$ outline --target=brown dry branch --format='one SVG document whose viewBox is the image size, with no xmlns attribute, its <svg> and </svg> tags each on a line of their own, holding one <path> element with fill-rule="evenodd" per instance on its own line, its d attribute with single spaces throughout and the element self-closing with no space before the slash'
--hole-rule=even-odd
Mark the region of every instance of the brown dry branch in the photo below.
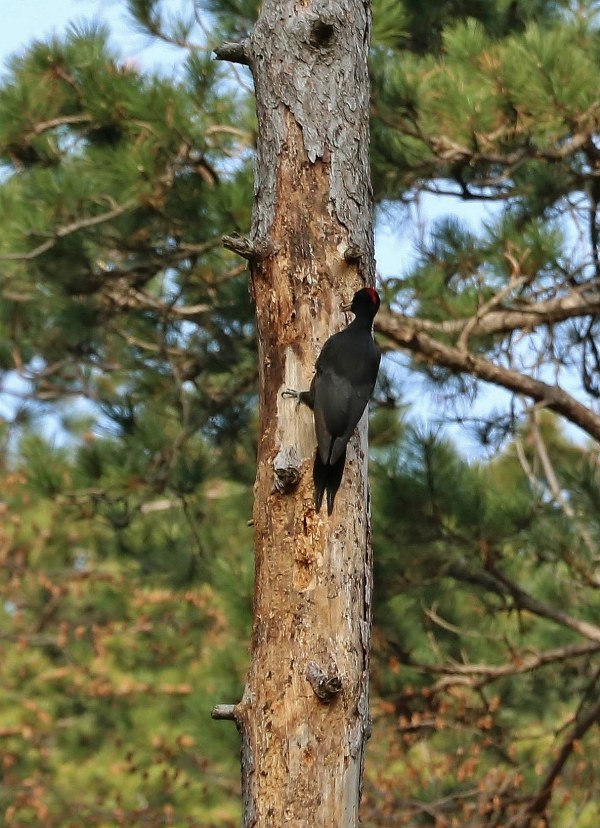
<svg viewBox="0 0 600 828">
<path fill-rule="evenodd" d="M 504 828 L 531 828 L 540 824 L 539 820 L 544 813 L 552 796 L 553 787 L 569 758 L 580 741 L 593 726 L 600 721 L 600 699 L 584 714 L 575 721 L 573 728 L 563 742 L 555 758 L 549 765 L 541 785 L 538 789 L 509 821 Z"/>
<path fill-rule="evenodd" d="M 517 609 L 530 612 L 535 615 L 548 619 L 559 625 L 572 630 L 590 641 L 600 644 L 600 627 L 587 621 L 579 619 L 536 598 L 521 588 L 513 581 L 495 567 L 493 563 L 488 562 L 486 570 L 501 587 L 503 592 L 511 597 Z"/>
<path fill-rule="evenodd" d="M 400 313 L 392 313 L 381 310 L 376 320 L 376 330 L 392 340 L 408 326 L 412 327 L 415 331 L 449 336 L 460 335 L 468 325 L 470 337 L 489 336 L 523 330 L 531 332 L 544 325 L 553 325 L 570 319 L 587 318 L 600 313 L 600 294 L 587 285 L 572 289 L 569 293 L 546 300 L 530 301 L 519 300 L 517 307 L 505 308 L 498 308 L 495 300 L 488 306 L 479 310 L 476 316 L 438 322 L 431 320 L 411 317 Z"/>
<path fill-rule="evenodd" d="M 407 317 L 384 315 L 383 320 L 377 323 L 377 330 L 384 335 L 393 348 L 411 352 L 416 359 L 444 367 L 456 373 L 464 373 L 532 399 L 565 418 L 579 427 L 595 439 L 600 441 L 600 416 L 557 385 L 552 385 L 520 371 L 504 367 L 485 358 L 451 345 L 439 341 L 419 328 L 419 322 Z"/>
<path fill-rule="evenodd" d="M 478 689 L 500 678 L 534 671 L 542 667 L 573 659 L 591 656 L 600 651 L 600 644 L 593 642 L 587 642 L 582 644 L 568 645 L 534 653 L 515 653 L 512 660 L 498 665 L 478 663 L 474 664 L 462 663 L 430 664 L 414 660 L 409 656 L 405 662 L 413 668 L 425 673 L 443 675 L 432 688 L 437 691 L 456 685 L 460 685 Z"/>
</svg>

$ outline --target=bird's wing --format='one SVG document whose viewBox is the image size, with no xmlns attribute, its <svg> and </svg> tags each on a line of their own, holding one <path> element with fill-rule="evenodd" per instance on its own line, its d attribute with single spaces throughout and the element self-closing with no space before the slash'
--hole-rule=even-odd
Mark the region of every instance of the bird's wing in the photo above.
<svg viewBox="0 0 600 828">
<path fill-rule="evenodd" d="M 327 415 L 331 397 L 328 383 L 323 374 L 319 372 L 315 376 L 313 380 L 314 392 L 314 403 L 313 407 L 315 428 L 317 438 L 318 452 L 324 465 L 328 465 L 334 439 L 329 422 L 330 418 Z"/>
<path fill-rule="evenodd" d="M 330 463 L 335 464 L 346 448 L 347 444 L 351 437 L 368 404 L 370 394 L 362 395 L 353 389 L 346 413 L 346 427 L 344 431 L 335 441 L 330 456 Z"/>
<path fill-rule="evenodd" d="M 368 402 L 369 396 L 361 396 L 347 379 L 337 374 L 327 371 L 316 374 L 314 383 L 315 395 L 314 413 L 318 447 L 322 461 L 326 464 L 334 464 L 341 456 Z"/>
<path fill-rule="evenodd" d="M 325 464 L 335 464 L 342 454 L 367 405 L 375 383 L 381 355 L 369 334 L 366 346 L 361 339 L 357 347 L 355 336 L 349 338 L 349 328 L 342 332 L 333 336 L 326 342 L 316 363 L 316 370 L 311 387 L 313 394 L 315 426 L 320 457 Z"/>
</svg>

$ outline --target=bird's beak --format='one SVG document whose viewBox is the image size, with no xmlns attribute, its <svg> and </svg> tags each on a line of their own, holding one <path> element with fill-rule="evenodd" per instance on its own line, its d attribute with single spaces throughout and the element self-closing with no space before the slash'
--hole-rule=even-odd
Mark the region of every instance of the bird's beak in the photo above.
<svg viewBox="0 0 600 828">
<path fill-rule="evenodd" d="M 350 312 L 351 310 L 352 302 L 344 304 L 341 307 L 342 311 L 346 312 Z"/>
</svg>

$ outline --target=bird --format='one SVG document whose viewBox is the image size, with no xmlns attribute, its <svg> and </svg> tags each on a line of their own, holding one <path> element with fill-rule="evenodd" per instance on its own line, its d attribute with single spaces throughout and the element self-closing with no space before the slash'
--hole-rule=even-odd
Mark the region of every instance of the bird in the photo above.
<svg viewBox="0 0 600 828">
<path fill-rule="evenodd" d="M 283 395 L 296 397 L 313 411 L 317 443 L 313 469 L 316 512 L 320 511 L 325 493 L 328 516 L 332 514 L 336 495 L 342 480 L 346 456 L 346 447 L 370 399 L 376 382 L 381 358 L 381 354 L 373 338 L 373 322 L 380 306 L 380 298 L 375 288 L 365 287 L 356 292 L 351 302 L 342 306 L 342 310 L 354 312 L 355 318 L 344 330 L 331 336 L 325 343 L 315 363 L 315 372 L 309 390 L 300 392 L 288 390 Z"/>
</svg>

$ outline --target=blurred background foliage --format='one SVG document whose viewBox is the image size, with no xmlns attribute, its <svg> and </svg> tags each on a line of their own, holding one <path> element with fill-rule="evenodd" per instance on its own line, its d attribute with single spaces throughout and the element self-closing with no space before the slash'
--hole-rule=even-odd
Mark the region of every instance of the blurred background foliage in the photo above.
<svg viewBox="0 0 600 828">
<path fill-rule="evenodd" d="M 115 50 L 105 27 L 80 25 L 11 59 L 0 85 L 0 198 L 4 226 L 0 244 L 0 361 L 3 419 L 0 425 L 0 812 L 7 828 L 128 825 L 218 828 L 240 824 L 238 743 L 234 727 L 209 719 L 212 704 L 239 700 L 248 663 L 253 574 L 251 513 L 256 435 L 256 364 L 253 319 L 244 264 L 220 245 L 223 233 L 246 232 L 250 223 L 255 125 L 248 73 L 210 60 L 213 45 L 247 34 L 257 13 L 256 3 L 212 0 L 173 18 L 168 3 L 129 0 L 132 22 L 154 38 L 179 45 L 188 57 L 174 76 L 143 72 Z M 372 708 L 375 735 L 368 749 L 362 820 L 366 826 L 593 828 L 598 824 L 598 683 L 600 676 L 599 472 L 597 446 L 565 429 L 554 415 L 514 397 L 497 409 L 468 418 L 480 386 L 428 361 L 401 357 L 383 336 L 387 354 L 371 417 L 375 585 Z M 472 352 L 567 380 L 592 411 L 599 377 L 595 335 L 598 66 L 600 54 L 595 5 L 547 2 L 432 2 L 375 0 L 372 56 L 374 186 L 379 219 L 395 223 L 420 195 L 431 191 L 499 205 L 476 231 L 451 216 L 440 220 L 407 265 L 380 284 L 390 308 L 441 325 L 475 317 L 519 271 L 518 308 L 576 294 L 588 303 L 582 316 L 531 334 L 529 329 L 473 336 Z M 418 376 L 435 416 L 408 408 L 402 392 Z M 467 459 L 462 438 L 442 426 L 452 420 L 468 423 L 481 448 Z M 444 400 L 459 397 L 458 415 Z"/>
</svg>

